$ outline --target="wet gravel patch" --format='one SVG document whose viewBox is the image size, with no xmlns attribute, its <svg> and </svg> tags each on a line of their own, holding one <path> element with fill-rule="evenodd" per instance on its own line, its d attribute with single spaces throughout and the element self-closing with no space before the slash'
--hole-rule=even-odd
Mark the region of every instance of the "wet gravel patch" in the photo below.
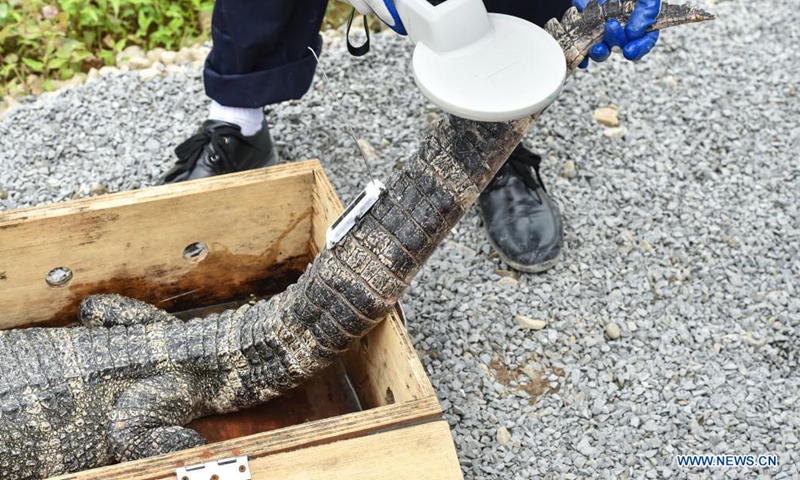
<svg viewBox="0 0 800 480">
<path fill-rule="evenodd" d="M 411 336 L 444 406 L 467 479 L 590 478 L 798 478 L 800 466 L 800 344 L 800 94 L 798 90 L 800 14 L 794 6 L 775 0 L 759 2 L 717 2 L 709 8 L 720 17 L 712 24 L 669 30 L 653 54 L 635 66 L 618 59 L 576 74 L 557 103 L 536 124 L 525 142 L 545 158 L 543 176 L 565 217 L 567 249 L 563 262 L 545 275 L 516 275 L 492 253 L 475 211 L 469 213 L 415 281 L 405 300 Z M 197 127 L 208 111 L 199 71 L 141 80 L 136 74 L 114 75 L 11 111 L 0 125 L 0 210 L 60 201 L 91 194 L 150 186 L 173 164 L 171 149 Z M 364 59 L 349 58 L 338 40 L 329 42 L 323 62 L 345 110 L 344 115 L 329 104 L 321 78 L 303 100 L 270 107 L 269 121 L 283 161 L 320 157 L 343 199 L 351 199 L 369 177 L 344 124 L 345 117 L 376 154 L 370 165 L 376 177 L 386 179 L 419 145 L 421 135 L 439 115 L 413 87 L 408 66 L 410 47 L 403 39 L 382 35 L 373 41 L 375 51 Z M 683 469 L 676 465 L 675 454 L 778 454 L 780 466 L 771 468 Z M 593 118 L 594 109 L 616 104 L 621 131 L 610 135 Z"/>
</svg>

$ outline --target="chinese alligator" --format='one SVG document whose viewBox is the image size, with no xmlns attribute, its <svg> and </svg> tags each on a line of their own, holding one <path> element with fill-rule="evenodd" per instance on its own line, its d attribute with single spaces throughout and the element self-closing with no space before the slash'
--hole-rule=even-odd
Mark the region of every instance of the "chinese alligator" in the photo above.
<svg viewBox="0 0 800 480">
<path fill-rule="evenodd" d="M 113 294 L 86 297 L 79 310 L 80 327 L 68 328 L 34 328 L 0 333 L 0 477 L 12 480 L 38 479 L 202 445 L 205 439 L 184 425 L 201 416 L 234 411 L 270 400 L 319 372 L 389 313 L 431 254 L 469 208 L 524 135 L 535 118 L 499 123 L 481 123 L 454 117 L 444 118 L 375 204 L 335 248 L 322 251 L 296 284 L 269 300 L 186 322 L 143 302 Z M 592 1 L 581 14 L 572 7 L 560 22 L 552 19 L 545 28 L 561 44 L 571 74 L 592 46 L 603 38 L 605 22 L 614 17 L 624 25 L 634 8 L 634 1 L 609 0 L 602 6 Z M 695 7 L 664 4 L 654 29 L 710 20 L 713 16 Z"/>
</svg>

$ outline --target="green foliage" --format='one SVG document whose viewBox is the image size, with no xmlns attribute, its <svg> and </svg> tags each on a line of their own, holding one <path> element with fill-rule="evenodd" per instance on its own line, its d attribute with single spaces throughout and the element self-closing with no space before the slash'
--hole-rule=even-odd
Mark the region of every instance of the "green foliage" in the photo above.
<svg viewBox="0 0 800 480">
<path fill-rule="evenodd" d="M 174 50 L 207 35 L 207 13 L 213 9 L 213 0 L 49 0 L 0 0 L 0 94 L 25 92 L 30 89 L 28 78 L 32 75 L 39 77 L 47 88 L 50 81 L 68 79 L 78 72 L 87 72 L 90 68 L 114 64 L 117 54 L 129 45 L 139 45 L 146 49 L 161 47 Z"/>
<path fill-rule="evenodd" d="M 336 28 L 346 23 L 349 17 L 352 7 L 349 5 L 341 2 L 333 1 L 329 1 L 327 7 L 325 20 L 322 28 Z"/>
<path fill-rule="evenodd" d="M 32 88 L 31 80 L 42 82 L 45 89 L 49 88 L 51 81 L 68 79 L 77 73 L 107 65 L 114 65 L 119 52 L 129 45 L 137 45 L 147 50 L 159 47 L 174 50 L 207 37 L 214 0 L 0 0 L 0 95 L 30 92 Z M 339 26 L 347 21 L 351 7 L 331 0 L 323 28 Z"/>
</svg>

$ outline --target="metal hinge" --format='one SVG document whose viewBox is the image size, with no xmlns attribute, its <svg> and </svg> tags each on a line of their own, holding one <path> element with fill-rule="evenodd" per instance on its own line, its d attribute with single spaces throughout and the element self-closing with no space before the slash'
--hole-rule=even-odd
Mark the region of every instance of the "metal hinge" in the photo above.
<svg viewBox="0 0 800 480">
<path fill-rule="evenodd" d="M 247 455 L 231 458 L 183 467 L 176 469 L 176 474 L 177 480 L 251 480 L 252 478 Z"/>
</svg>

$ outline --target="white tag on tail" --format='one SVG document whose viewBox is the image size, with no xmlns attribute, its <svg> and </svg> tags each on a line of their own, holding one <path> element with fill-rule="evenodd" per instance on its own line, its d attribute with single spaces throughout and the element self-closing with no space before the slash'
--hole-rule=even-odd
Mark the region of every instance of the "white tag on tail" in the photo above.
<svg viewBox="0 0 800 480">
<path fill-rule="evenodd" d="M 353 202 L 351 203 L 343 213 L 328 229 L 326 233 L 326 245 L 327 249 L 333 249 L 339 242 L 353 227 L 360 218 L 375 204 L 386 187 L 380 180 L 372 180 Z"/>
</svg>

